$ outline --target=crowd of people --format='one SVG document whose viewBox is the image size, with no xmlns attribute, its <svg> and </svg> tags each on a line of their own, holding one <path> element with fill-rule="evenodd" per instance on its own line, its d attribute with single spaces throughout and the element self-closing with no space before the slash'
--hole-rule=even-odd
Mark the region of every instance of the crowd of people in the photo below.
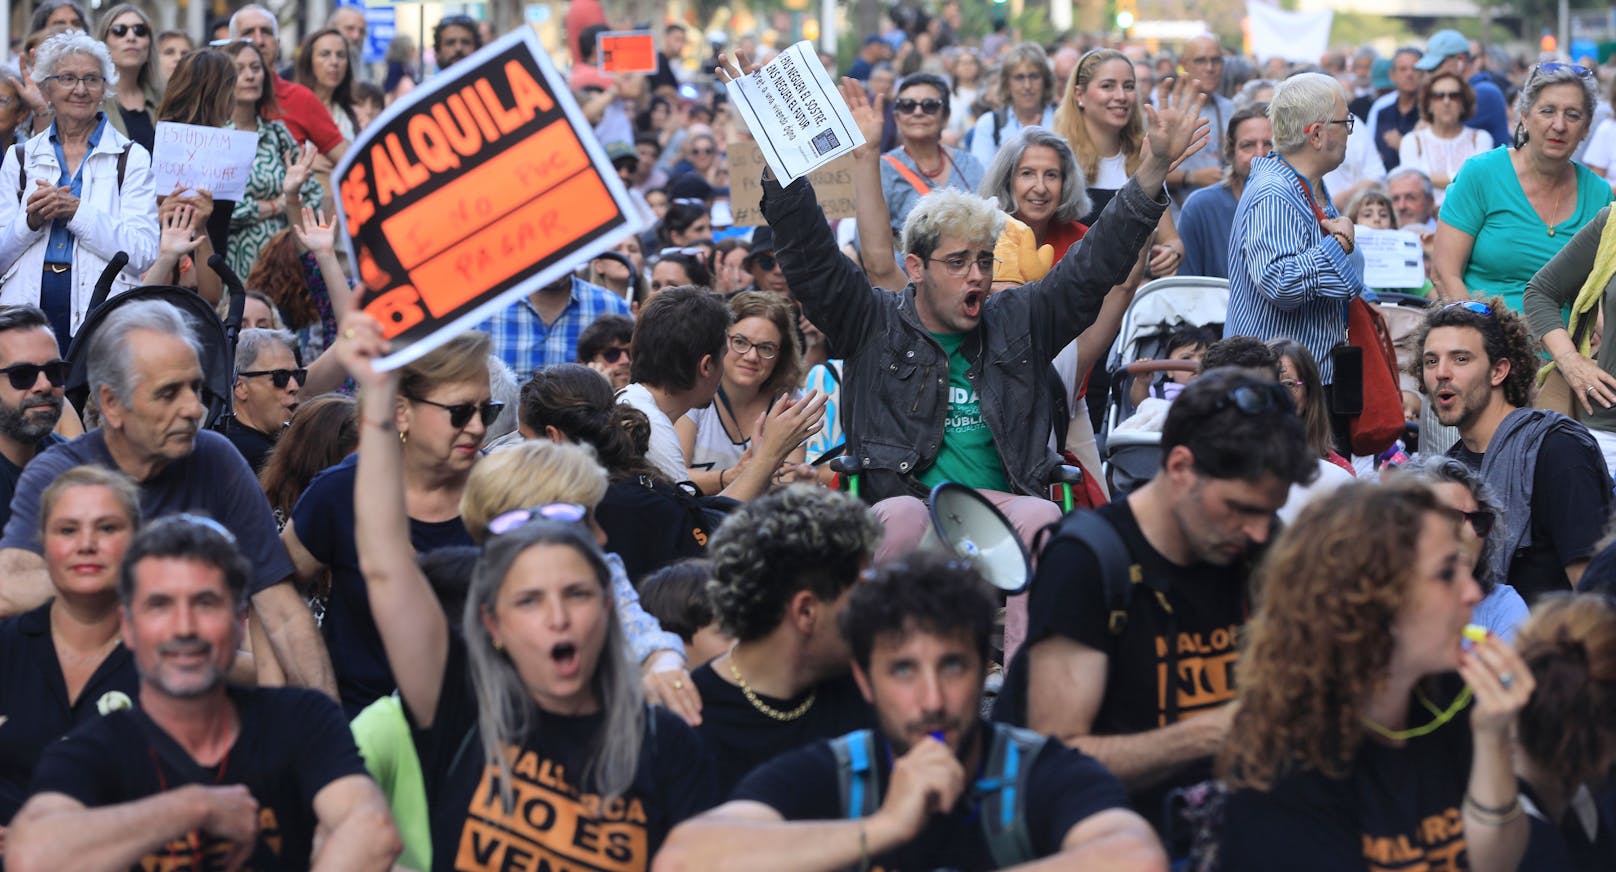
<svg viewBox="0 0 1616 872">
<path fill-rule="evenodd" d="M 964 31 L 959 0 L 900 4 L 845 57 L 820 54 L 864 140 L 847 163 L 853 214 L 827 217 L 812 180 L 732 179 L 729 155 L 753 144 L 725 95 L 778 50 L 748 35 L 703 40 L 686 22 L 617 22 L 598 2 L 574 2 L 557 52 L 581 114 L 632 205 L 631 235 L 397 369 L 340 243 L 331 172 L 380 114 L 427 75 L 402 37 L 383 68 L 363 64 L 364 10 L 344 5 L 293 45 L 275 10 L 244 4 L 204 34 L 158 32 L 143 7 L 44 0 L 0 81 L 1 146 L 0 311 L 0 869 L 663 869 L 1608 869 L 1616 867 L 1616 358 L 1599 350 L 1616 339 L 1615 120 L 1594 59 L 1522 58 L 1442 29 L 1416 47 L 1330 51 L 1309 65 L 1239 55 L 1210 33 L 1164 48 L 1070 33 L 1047 45 Z M 258 147 L 240 199 L 156 187 L 152 149 L 163 121 L 255 133 Z M 1028 553 L 1025 586 L 932 542 L 943 484 L 979 495 Z M 1389 229 L 1411 234 L 1425 255 L 1417 286 L 1371 289 L 1360 240 Z M 1116 366 L 1143 290 L 1178 283 L 1199 315 L 1162 313 L 1154 347 Z M 608 74 L 595 62 L 599 34 L 633 28 L 657 33 L 656 73 Z M 432 27 L 431 70 L 451 68 L 493 40 L 483 21 L 452 14 Z M 1393 304 L 1416 313 L 1374 364 L 1357 321 Z M 1368 410 L 1389 403 L 1408 427 L 1365 450 Z M 246 294 L 207 263 L 218 253 Z M 103 299 L 96 280 L 126 258 Z"/>
</svg>

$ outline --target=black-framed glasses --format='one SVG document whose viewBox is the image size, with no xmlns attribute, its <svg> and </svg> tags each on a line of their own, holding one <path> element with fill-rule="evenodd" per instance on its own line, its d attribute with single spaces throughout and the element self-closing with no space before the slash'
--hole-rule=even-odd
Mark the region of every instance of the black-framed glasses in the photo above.
<svg viewBox="0 0 1616 872">
<path fill-rule="evenodd" d="M 1184 60 L 1185 66 L 1222 66 L 1225 62 L 1224 56 L 1219 55 L 1205 57 L 1189 58 Z"/>
<path fill-rule="evenodd" d="M 70 365 L 66 360 L 57 359 L 44 364 L 22 363 L 0 369 L 0 373 L 5 374 L 14 389 L 25 390 L 34 386 L 42 371 L 52 387 L 62 387 L 70 370 Z"/>
<path fill-rule="evenodd" d="M 926 115 L 936 115 L 940 113 L 944 105 L 942 100 L 937 98 L 926 98 L 919 100 L 908 98 L 899 98 L 893 103 L 895 114 L 912 114 L 918 111 Z"/>
<path fill-rule="evenodd" d="M 1448 91 L 1438 92 L 1432 91 L 1429 96 L 1430 100 L 1434 102 L 1439 101 L 1460 101 L 1463 95 L 1461 91 Z"/>
<path fill-rule="evenodd" d="M 975 266 L 985 275 L 991 277 L 1000 260 L 988 252 L 973 258 L 956 256 L 945 258 L 926 258 L 927 263 L 940 263 L 948 275 L 958 278 L 968 275 L 971 267 Z"/>
<path fill-rule="evenodd" d="M 511 510 L 498 515 L 489 521 L 487 528 L 490 535 L 501 535 L 512 531 L 535 521 L 549 521 L 561 523 L 582 523 L 590 516 L 586 507 L 573 503 L 551 503 L 545 505 Z"/>
<path fill-rule="evenodd" d="M 1456 308 L 1490 318 L 1493 314 L 1492 308 L 1486 303 L 1475 300 L 1460 300 L 1446 303 L 1437 308 L 1438 313 L 1445 312 Z"/>
<path fill-rule="evenodd" d="M 1249 416 L 1265 415 L 1280 412 L 1294 415 L 1295 407 L 1290 393 L 1278 383 L 1265 383 L 1258 385 L 1241 385 L 1230 390 L 1215 406 L 1214 413 L 1232 407 Z"/>
<path fill-rule="evenodd" d="M 280 369 L 238 372 L 238 376 L 243 378 L 265 376 L 270 376 L 275 389 L 285 389 L 294 378 L 300 387 L 306 382 L 307 368 L 297 368 L 295 369 Z"/>
<path fill-rule="evenodd" d="M 601 350 L 596 354 L 608 364 L 616 364 L 621 360 L 630 356 L 630 349 L 618 346 L 613 346 Z"/>
<path fill-rule="evenodd" d="M 1320 122 L 1329 125 L 1340 125 L 1344 126 L 1347 133 L 1350 134 L 1353 130 L 1355 126 L 1355 116 L 1349 113 L 1347 117 L 1343 119 L 1331 119 Z"/>
<path fill-rule="evenodd" d="M 113 37 L 122 38 L 128 35 L 131 31 L 138 37 L 144 38 L 150 36 L 150 30 L 146 24 L 142 23 L 136 23 L 132 24 L 114 24 L 109 28 L 109 32 Z"/>
<path fill-rule="evenodd" d="M 776 267 L 778 262 L 772 253 L 761 253 L 753 256 L 752 261 L 753 265 L 758 269 L 764 272 L 772 272 Z"/>
<path fill-rule="evenodd" d="M 459 430 L 468 425 L 474 414 L 479 416 L 484 427 L 491 426 L 503 410 L 505 403 L 490 401 L 479 403 L 446 404 L 416 397 L 406 397 L 411 401 L 429 405 L 448 411 L 450 425 Z"/>
<path fill-rule="evenodd" d="M 46 77 L 46 81 L 53 81 L 70 91 L 75 90 L 82 84 L 89 91 L 95 91 L 101 89 L 106 83 L 105 77 L 93 74 L 82 76 L 70 74 L 60 74 Z"/>
<path fill-rule="evenodd" d="M 743 356 L 755 349 L 763 360 L 772 360 L 776 358 L 780 350 L 780 344 L 769 342 L 757 343 L 738 333 L 729 333 L 728 338 L 730 349 L 738 356 Z"/>
<path fill-rule="evenodd" d="M 1591 79 L 1595 77 L 1594 71 L 1588 67 L 1581 65 L 1555 61 L 1539 63 L 1534 69 L 1534 73 L 1552 74 L 1564 70 L 1569 70 L 1582 79 Z"/>
<path fill-rule="evenodd" d="M 1467 512 L 1460 512 L 1465 521 L 1469 523 L 1473 530 L 1479 538 L 1486 539 L 1497 518 L 1493 512 L 1481 510 Z"/>
</svg>

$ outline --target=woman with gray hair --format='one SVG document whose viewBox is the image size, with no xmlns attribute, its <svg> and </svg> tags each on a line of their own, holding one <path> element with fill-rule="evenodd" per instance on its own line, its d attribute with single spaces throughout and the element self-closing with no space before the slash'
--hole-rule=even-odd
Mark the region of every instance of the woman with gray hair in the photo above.
<svg viewBox="0 0 1616 872">
<path fill-rule="evenodd" d="M 1440 502 L 1464 516 L 1466 522 L 1461 529 L 1461 545 L 1473 560 L 1473 572 L 1485 598 L 1472 609 L 1472 623 L 1483 626 L 1507 642 L 1513 641 L 1517 628 L 1527 619 L 1529 612 L 1526 602 L 1513 587 L 1494 578 L 1488 568 L 1488 553 L 1497 544 L 1490 535 L 1499 509 L 1491 489 L 1475 470 L 1457 459 L 1439 455 L 1423 456 L 1402 468 L 1402 473 L 1413 475 L 1427 484 Z"/>
<path fill-rule="evenodd" d="M 68 31 L 47 39 L 39 48 L 31 74 L 54 111 L 54 120 L 43 134 L 6 150 L 0 173 L 6 187 L 16 184 L 19 197 L 0 196 L 0 304 L 36 304 L 47 312 L 63 354 L 85 318 L 95 284 L 112 257 L 121 250 L 129 260 L 111 286 L 114 294 L 134 287 L 157 256 L 159 236 L 156 195 L 149 151 L 112 128 L 100 107 L 108 87 L 117 85 L 118 75 L 105 45 L 80 31 Z"/>
<path fill-rule="evenodd" d="M 1589 131 L 1598 95 L 1592 71 L 1582 66 L 1547 61 L 1532 68 L 1517 98 L 1513 148 L 1486 151 L 1466 161 L 1444 198 L 1435 239 L 1433 278 L 1438 293 L 1444 300 L 1498 294 L 1516 311 L 1523 311 L 1523 292 L 1529 280 L 1613 199 L 1611 187 L 1595 173 L 1571 159 Z"/>
<path fill-rule="evenodd" d="M 1036 248 L 1047 244 L 1053 246 L 1053 260 L 1058 261 L 1070 246 L 1082 238 L 1088 227 L 1079 221 L 1091 210 L 1085 179 L 1071 148 L 1063 138 L 1044 127 L 1029 126 L 999 150 L 982 179 L 979 189 L 980 196 L 996 198 L 1000 207 L 1032 231 Z M 1001 280 L 996 269 L 995 285 Z"/>
<path fill-rule="evenodd" d="M 976 122 L 970 137 L 970 153 L 984 167 L 991 162 L 1002 145 L 1011 141 L 1024 127 L 1036 125 L 1053 130 L 1056 87 L 1052 65 L 1043 48 L 1035 43 L 1022 43 L 1012 48 L 1002 57 L 995 86 L 999 97 L 998 108 L 981 116 Z"/>
</svg>

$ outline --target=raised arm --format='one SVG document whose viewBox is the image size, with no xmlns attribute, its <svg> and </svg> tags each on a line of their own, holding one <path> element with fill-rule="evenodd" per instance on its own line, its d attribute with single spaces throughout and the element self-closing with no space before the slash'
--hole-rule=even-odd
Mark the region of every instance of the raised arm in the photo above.
<svg viewBox="0 0 1616 872">
<path fill-rule="evenodd" d="M 398 378 L 396 372 L 378 372 L 372 364 L 390 348 L 377 323 L 365 313 L 356 310 L 345 317 L 334 351 L 360 387 L 361 440 L 355 485 L 355 505 L 365 509 L 355 513 L 355 541 L 375 621 L 403 701 L 419 727 L 430 727 L 435 715 L 448 652 L 448 622 L 418 564 L 410 538 L 403 483 L 402 450 L 395 421 Z"/>
<path fill-rule="evenodd" d="M 315 210 L 306 205 L 301 208 L 301 221 L 292 227 L 298 240 L 314 257 L 336 317 L 340 320 L 352 306 L 352 290 L 335 251 L 335 231 L 334 222 L 328 221 L 323 210 Z"/>
<path fill-rule="evenodd" d="M 895 248 L 889 210 L 882 194 L 879 147 L 883 126 L 884 95 L 877 96 L 872 106 L 860 82 L 845 77 L 840 84 L 840 91 L 866 141 L 864 145 L 854 149 L 854 196 L 860 256 L 870 283 L 876 287 L 895 291 L 906 287 L 907 280 L 892 256 Z"/>
</svg>

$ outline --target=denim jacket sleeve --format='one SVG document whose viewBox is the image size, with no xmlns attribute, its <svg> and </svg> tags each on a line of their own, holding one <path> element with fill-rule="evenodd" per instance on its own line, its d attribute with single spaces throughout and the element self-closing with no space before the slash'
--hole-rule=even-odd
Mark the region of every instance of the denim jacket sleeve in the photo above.
<svg viewBox="0 0 1616 872">
<path fill-rule="evenodd" d="M 606 554 L 606 560 L 611 572 L 614 602 L 632 658 L 637 667 L 652 653 L 666 649 L 676 651 L 683 657 L 685 653 L 682 641 L 677 634 L 663 630 L 656 618 L 644 610 L 637 593 L 624 568 L 621 558 L 615 554 Z"/>
<path fill-rule="evenodd" d="M 848 357 L 882 334 L 877 311 L 896 300 L 895 294 L 872 287 L 863 272 L 839 250 L 807 177 L 802 177 L 783 189 L 774 178 L 763 181 L 762 213 L 775 234 L 776 255 L 795 298 L 801 302 L 807 318 L 824 333 L 841 356 Z"/>
</svg>

